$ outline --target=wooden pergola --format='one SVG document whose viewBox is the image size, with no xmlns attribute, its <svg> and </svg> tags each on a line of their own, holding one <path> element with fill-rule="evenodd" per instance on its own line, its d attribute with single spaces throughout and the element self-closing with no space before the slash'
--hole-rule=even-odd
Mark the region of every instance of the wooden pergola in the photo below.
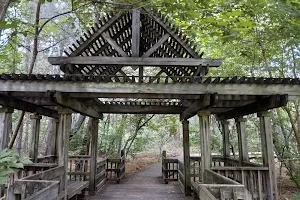
<svg viewBox="0 0 300 200">
<path fill-rule="evenodd" d="M 199 120 L 201 140 L 201 175 L 203 184 L 212 166 L 210 122 L 210 115 L 215 114 L 222 123 L 224 160 L 230 157 L 228 119 L 235 118 L 237 126 L 239 147 L 239 162 L 234 166 L 236 170 L 244 167 L 257 175 L 255 192 L 251 191 L 254 199 L 278 199 L 276 181 L 270 114 L 266 111 L 283 106 L 290 100 L 295 100 L 300 93 L 300 79 L 282 78 L 229 77 L 206 77 L 210 67 L 219 67 L 222 63 L 221 59 L 213 59 L 203 58 L 203 53 L 196 52 L 196 46 L 175 26 L 169 23 L 167 18 L 160 14 L 143 8 L 130 11 L 107 15 L 101 21 L 81 36 L 65 53 L 68 57 L 50 57 L 49 62 L 53 65 L 58 65 L 65 75 L 35 74 L 0 74 L 0 105 L 2 105 L 0 119 L 0 149 L 7 148 L 13 109 L 23 110 L 34 114 L 31 118 L 34 125 L 32 133 L 32 147 L 30 155 L 34 162 L 38 162 L 38 154 L 37 150 L 40 120 L 42 115 L 57 119 L 57 139 L 53 140 L 54 146 L 52 153 L 58 156 L 57 164 L 60 168 L 62 176 L 59 183 L 58 193 L 60 198 L 68 198 L 68 163 L 70 159 L 68 155 L 69 137 L 72 113 L 80 113 L 94 119 L 93 141 L 91 145 L 89 185 L 89 191 L 93 194 L 97 188 L 96 178 L 97 174 L 97 151 L 98 119 L 102 119 L 104 113 L 129 114 L 177 114 L 181 119 L 183 126 L 184 165 L 183 182 L 185 194 L 190 194 L 191 189 L 201 190 L 191 183 L 190 168 L 189 137 L 188 119 L 196 115 L 200 116 Z M 244 115 L 257 113 L 260 120 L 263 162 L 263 172 L 258 170 L 257 165 L 249 163 Z M 224 161 L 221 167 L 228 170 L 231 165 Z M 219 175 L 228 179 L 236 179 L 227 174 Z M 259 179 L 258 173 L 264 173 L 264 179 Z M 213 184 L 219 184 L 216 179 Z M 246 185 L 245 190 L 251 190 Z M 15 190 L 14 194 L 20 194 Z"/>
</svg>

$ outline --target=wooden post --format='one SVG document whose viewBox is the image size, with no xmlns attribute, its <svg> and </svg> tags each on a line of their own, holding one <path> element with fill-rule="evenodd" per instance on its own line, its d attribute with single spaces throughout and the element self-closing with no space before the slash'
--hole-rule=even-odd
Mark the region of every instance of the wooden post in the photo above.
<svg viewBox="0 0 300 200">
<path fill-rule="evenodd" d="M 58 135 L 57 142 L 58 142 L 57 146 L 58 156 L 58 165 L 60 166 L 64 166 L 64 175 L 61 179 L 60 186 L 60 192 L 64 192 L 63 196 L 65 200 L 67 200 L 67 189 L 66 191 L 68 179 L 68 159 L 69 141 L 69 137 L 71 130 L 71 126 L 72 120 L 71 115 L 72 111 L 69 109 L 64 109 L 64 108 L 59 111 L 59 118 Z"/>
<path fill-rule="evenodd" d="M 51 128 L 53 132 L 52 134 L 51 141 L 51 147 L 50 154 L 53 155 L 57 156 L 57 142 L 58 132 L 59 120 L 53 118 L 52 120 L 51 118 Z"/>
<path fill-rule="evenodd" d="M 29 156 L 34 163 L 37 163 L 38 151 L 39 140 L 40 128 L 40 121 L 42 118 L 41 116 L 35 113 L 35 114 L 30 115 L 31 123 L 31 133 L 29 141 L 30 141 Z"/>
<path fill-rule="evenodd" d="M 278 198 L 277 186 L 275 170 L 274 152 L 273 147 L 273 139 L 272 134 L 270 113 L 268 112 L 261 112 L 257 114 L 260 120 L 260 124 L 261 142 L 262 147 L 263 165 L 269 168 L 268 175 L 267 180 L 266 178 L 269 197 L 268 199 L 273 200 L 277 200 Z"/>
<path fill-rule="evenodd" d="M 210 122 L 210 111 L 204 111 L 198 111 L 200 129 L 200 133 L 201 151 L 201 173 L 202 183 L 205 183 L 204 176 L 205 169 L 210 169 L 211 167 L 212 160 L 211 155 L 211 141 Z"/>
<path fill-rule="evenodd" d="M 97 156 L 98 138 L 98 129 L 99 119 L 92 118 L 92 133 L 91 140 L 91 154 L 90 167 L 89 186 L 89 194 L 91 195 L 95 195 L 97 183 L 96 183 L 97 165 Z"/>
<path fill-rule="evenodd" d="M 239 157 L 239 165 L 241 166 L 243 165 L 243 161 L 249 161 L 248 150 L 247 140 L 246 133 L 246 125 L 245 127 L 246 118 L 240 117 L 235 119 L 237 129 L 238 139 Z"/>
<path fill-rule="evenodd" d="M 166 152 L 167 151 L 163 150 L 162 155 L 162 176 L 166 185 L 168 182 L 166 179 L 168 178 L 167 175 L 168 174 L 167 171 L 164 170 L 167 169 L 167 163 L 165 163 L 165 160 L 167 156 L 166 157 Z"/>
<path fill-rule="evenodd" d="M 223 156 L 225 159 L 224 166 L 228 166 L 228 163 L 226 162 L 226 158 L 229 158 L 230 156 L 230 150 L 229 133 L 229 121 L 227 120 L 222 120 L 221 122 L 222 128 L 223 144 Z"/>
<path fill-rule="evenodd" d="M 13 109 L 9 108 L 2 108 L 4 107 L 0 108 L 0 150 L 2 150 L 8 147 L 9 140 L 9 136 L 12 132 L 12 117 Z M 0 185 L 0 199 L 4 194 L 4 185 Z"/>
<path fill-rule="evenodd" d="M 183 126 L 183 145 L 184 163 L 184 189 L 186 197 L 191 195 L 190 178 L 190 153 L 189 136 L 189 121 L 186 119 L 185 118 L 182 122 Z"/>
</svg>

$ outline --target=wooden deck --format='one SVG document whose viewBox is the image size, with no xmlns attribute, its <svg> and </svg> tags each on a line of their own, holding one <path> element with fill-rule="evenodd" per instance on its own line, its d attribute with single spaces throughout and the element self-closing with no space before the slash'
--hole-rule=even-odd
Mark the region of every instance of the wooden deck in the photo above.
<svg viewBox="0 0 300 200">
<path fill-rule="evenodd" d="M 138 199 L 151 200 L 192 200 L 192 197 L 186 197 L 181 191 L 179 187 L 177 182 L 172 182 L 168 184 L 164 184 L 161 174 L 161 164 L 159 163 L 147 168 L 143 171 L 137 173 L 130 177 L 125 178 L 119 185 L 113 182 L 110 183 L 108 182 L 99 190 L 95 196 L 86 197 L 86 200 L 98 200 L 102 199 L 109 200 L 120 200 L 118 199 L 127 200 L 134 200 Z"/>
</svg>

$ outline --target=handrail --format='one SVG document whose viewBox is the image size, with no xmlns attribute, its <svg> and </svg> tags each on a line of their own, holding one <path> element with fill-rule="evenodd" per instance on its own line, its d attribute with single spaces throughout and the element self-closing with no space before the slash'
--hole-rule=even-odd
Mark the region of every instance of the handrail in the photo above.
<svg viewBox="0 0 300 200">
<path fill-rule="evenodd" d="M 123 150 L 122 149 L 120 158 L 107 158 L 106 161 L 106 178 L 109 180 L 113 180 L 117 182 L 118 184 L 125 176 L 125 159 L 126 157 L 125 150 Z"/>
</svg>

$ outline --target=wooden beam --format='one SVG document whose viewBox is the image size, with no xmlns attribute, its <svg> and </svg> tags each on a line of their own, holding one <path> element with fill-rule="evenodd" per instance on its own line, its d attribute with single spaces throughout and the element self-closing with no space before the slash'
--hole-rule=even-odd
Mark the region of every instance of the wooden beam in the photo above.
<svg viewBox="0 0 300 200">
<path fill-rule="evenodd" d="M 101 34 L 115 22 L 122 14 L 120 13 L 118 13 L 109 20 L 106 24 L 102 26 L 93 34 L 85 41 L 78 47 L 77 47 L 75 51 L 73 51 L 70 55 L 70 57 L 78 56 L 79 55 L 95 41 L 99 38 Z"/>
<path fill-rule="evenodd" d="M 31 124 L 31 128 L 30 143 L 29 154 L 29 158 L 34 162 L 32 163 L 37 163 L 38 153 L 39 140 L 40 130 L 40 121 L 42 118 L 40 115 L 36 114 L 32 114 L 31 116 L 30 114 Z"/>
<path fill-rule="evenodd" d="M 238 117 L 262 111 L 266 111 L 270 109 L 277 108 L 286 105 L 286 104 L 288 101 L 288 95 L 271 95 L 270 97 L 264 98 L 259 99 L 255 102 L 229 111 L 218 116 L 218 118 L 222 120 L 225 119 L 229 119 Z"/>
<path fill-rule="evenodd" d="M 96 110 L 96 109 L 90 106 L 88 106 L 81 102 L 75 99 L 70 98 L 67 94 L 63 94 L 59 92 L 50 92 L 50 94 L 49 95 L 52 101 L 63 107 L 66 107 L 87 116 L 92 117 L 98 119 L 102 119 L 103 117 L 103 115 L 97 111 Z"/>
<path fill-rule="evenodd" d="M 152 58 L 146 57 L 148 58 L 136 57 L 110 57 L 90 56 L 86 57 L 78 56 L 76 57 L 49 57 L 48 60 L 52 65 L 71 64 L 76 65 L 74 64 L 81 65 L 107 65 L 138 66 L 182 66 L 186 67 L 189 66 L 198 67 L 203 64 L 204 66 L 208 65 L 211 67 L 219 67 L 222 63 L 222 59 L 206 59 L 184 58 Z"/>
<path fill-rule="evenodd" d="M 183 170 L 184 174 L 183 180 L 184 182 L 184 192 L 186 196 L 190 196 L 191 194 L 191 190 L 190 183 L 191 185 L 190 170 L 190 151 L 189 132 L 189 121 L 186 119 L 185 118 L 182 122 L 183 128 L 183 142 L 184 166 Z"/>
<path fill-rule="evenodd" d="M 102 33 L 102 37 L 117 51 L 120 55 L 124 57 L 128 57 L 128 54 L 125 52 L 123 50 L 110 36 L 106 33 Z"/>
<path fill-rule="evenodd" d="M 189 119 L 189 118 L 194 116 L 195 115 L 196 115 L 199 110 L 204 110 L 214 105 L 216 99 L 216 95 L 205 94 L 202 99 L 194 101 L 181 115 L 181 120 L 185 119 Z"/>
<path fill-rule="evenodd" d="M 98 139 L 98 129 L 99 121 L 100 120 L 92 118 L 91 134 L 91 150 L 90 156 L 91 154 L 90 167 L 89 186 L 89 195 L 94 195 L 97 190 L 97 181 L 96 183 L 97 177 L 96 179 L 97 171 L 97 159 L 98 153 L 97 155 Z"/>
<path fill-rule="evenodd" d="M 58 119 L 58 112 L 55 110 L 36 105 L 36 104 L 31 103 L 9 96 L 2 94 L 0 94 L 0 105 L 4 106 L 5 107 L 9 107 L 28 112 L 35 113 L 46 116 Z"/>
<path fill-rule="evenodd" d="M 168 41 L 168 39 L 170 36 L 170 34 L 166 33 L 167 34 L 163 35 L 161 39 L 155 44 L 142 56 L 143 58 L 151 56 L 167 39 Z"/>
<path fill-rule="evenodd" d="M 173 30 L 167 25 L 158 17 L 153 14 L 154 13 L 144 8 L 148 13 L 151 13 L 151 17 L 166 31 L 182 46 L 185 50 L 195 58 L 200 58 L 200 57 L 186 42 L 181 39 L 175 31 L 176 30 Z"/>
<path fill-rule="evenodd" d="M 97 105 L 97 110 L 102 113 L 122 114 L 178 114 L 182 113 L 185 108 L 184 107 L 176 106 L 163 106 L 145 105 L 99 105 L 98 107 Z"/>
<path fill-rule="evenodd" d="M 132 42 L 131 47 L 132 53 L 132 57 L 139 57 L 140 51 L 139 53 L 140 47 L 140 14 L 140 10 L 138 9 L 132 9 Z"/>
<path fill-rule="evenodd" d="M 300 93 L 300 85 L 282 84 L 221 84 L 223 83 L 217 84 L 213 83 L 209 84 L 178 83 L 175 84 L 153 83 L 146 84 L 113 82 L 98 82 L 66 81 L 47 80 L 43 81 L 35 80 L 36 81 L 28 80 L 0 80 L 0 92 L 12 92 L 16 93 L 21 92 L 30 95 L 31 93 L 35 94 L 42 93 L 46 96 L 46 91 L 58 91 L 68 93 L 73 97 L 82 95 L 81 98 L 99 97 L 116 98 L 161 98 L 166 99 L 171 98 L 186 99 L 190 98 L 195 99 L 202 95 L 212 93 L 217 93 L 218 95 L 258 95 L 262 96 L 278 94 L 288 94 L 288 100 L 295 100 Z"/>
</svg>

